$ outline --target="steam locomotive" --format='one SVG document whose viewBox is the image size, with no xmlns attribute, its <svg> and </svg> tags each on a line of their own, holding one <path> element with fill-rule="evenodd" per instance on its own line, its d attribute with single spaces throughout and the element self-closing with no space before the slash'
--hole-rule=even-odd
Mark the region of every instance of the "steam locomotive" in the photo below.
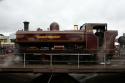
<svg viewBox="0 0 125 83">
<path fill-rule="evenodd" d="M 17 31 L 16 34 L 16 43 L 17 53 L 24 58 L 22 54 L 25 53 L 26 57 L 25 57 L 27 61 L 34 60 L 39 60 L 40 62 L 49 61 L 51 58 L 52 56 L 53 62 L 64 62 L 62 61 L 69 63 L 69 62 L 73 63 L 77 62 L 78 58 L 80 63 L 89 62 L 95 63 L 100 62 L 104 54 L 107 56 L 105 57 L 113 56 L 115 52 L 115 47 L 114 45 L 115 39 L 118 34 L 119 33 L 115 30 L 107 30 L 107 24 L 105 23 L 86 23 L 81 26 L 79 30 L 78 27 L 78 25 L 74 25 L 74 30 L 68 30 L 60 31 L 59 24 L 55 22 L 51 23 L 48 31 L 44 31 L 41 29 L 40 28 L 35 31 L 29 31 L 29 22 L 24 22 L 24 30 Z"/>
</svg>

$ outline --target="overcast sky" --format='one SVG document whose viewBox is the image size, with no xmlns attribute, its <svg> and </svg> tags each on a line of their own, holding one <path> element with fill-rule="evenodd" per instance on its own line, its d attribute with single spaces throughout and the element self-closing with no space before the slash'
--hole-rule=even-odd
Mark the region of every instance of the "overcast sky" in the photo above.
<svg viewBox="0 0 125 83">
<path fill-rule="evenodd" d="M 85 23 L 92 22 L 96 23 L 94 22 L 108 23 L 108 29 L 120 30 L 119 31 L 119 32 L 121 35 L 124 31 L 125 33 L 125 0 L 0 0 L 0 33 L 4 33 L 6 34 L 15 32 L 19 29 L 22 29 L 23 27 L 22 21 L 30 21 L 30 30 L 34 30 L 39 27 L 43 28 L 46 30 L 49 26 L 51 22 L 55 21 L 59 23 L 61 27 L 60 28 L 64 30 L 65 29 L 73 29 L 73 25 L 76 24 L 80 25 L 79 26 Z"/>
</svg>

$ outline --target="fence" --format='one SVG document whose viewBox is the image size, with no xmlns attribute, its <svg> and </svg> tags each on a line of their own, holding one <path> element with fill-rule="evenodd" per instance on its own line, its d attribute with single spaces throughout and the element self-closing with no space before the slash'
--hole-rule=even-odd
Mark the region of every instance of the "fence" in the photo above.
<svg viewBox="0 0 125 83">
<path fill-rule="evenodd" d="M 22 60 L 23 66 L 24 68 L 28 66 L 26 65 L 32 64 L 36 64 L 34 65 L 38 64 L 42 66 L 45 65 L 51 68 L 57 65 L 67 65 L 71 66 L 71 65 L 78 68 L 79 70 L 80 66 L 80 65 L 93 64 L 98 64 L 97 56 L 96 56 L 93 54 L 89 54 L 73 53 L 74 54 L 70 53 L 51 53 L 44 55 L 43 55 L 39 53 L 25 53 L 21 54 L 14 54 L 18 56 L 19 55 L 23 57 Z M 107 64 L 107 60 L 106 55 L 103 55 L 102 58 L 103 59 L 101 64 L 103 63 L 105 65 Z"/>
<path fill-rule="evenodd" d="M 105 53 L 102 53 L 102 62 L 99 62 L 99 64 L 97 58 L 94 57 L 97 57 L 93 54 L 89 54 L 75 53 L 71 54 L 73 53 L 49 53 L 45 55 L 44 55 L 40 53 L 22 53 L 18 54 L 13 54 L 2 56 L 5 57 L 0 59 L 3 59 L 3 64 L 6 64 L 4 65 L 0 65 L 0 67 L 21 67 L 25 68 L 30 67 L 36 67 L 40 68 L 40 67 L 44 68 L 42 67 L 52 68 L 57 67 L 57 65 L 62 68 L 63 67 L 67 66 L 70 67 L 74 67 L 78 69 L 84 65 L 88 64 L 86 65 L 88 65 L 92 64 L 90 65 L 94 65 L 97 64 L 95 65 L 101 64 L 105 66 L 111 62 L 113 60 L 107 60 L 107 57 Z M 121 57 L 120 59 L 116 61 L 121 61 L 121 59 L 122 58 L 123 61 L 125 62 L 124 60 L 125 58 L 123 58 L 125 56 L 116 56 L 118 57 L 116 58 Z"/>
</svg>

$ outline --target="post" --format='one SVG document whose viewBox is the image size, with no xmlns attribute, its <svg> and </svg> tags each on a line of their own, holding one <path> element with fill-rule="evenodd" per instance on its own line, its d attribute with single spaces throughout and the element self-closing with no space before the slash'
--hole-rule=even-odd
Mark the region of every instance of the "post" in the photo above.
<svg viewBox="0 0 125 83">
<path fill-rule="evenodd" d="M 51 53 L 50 58 L 50 66 L 52 69 L 53 63 L 52 60 L 53 62 L 52 58 L 53 60 L 53 55 Z"/>
<path fill-rule="evenodd" d="M 24 59 L 23 57 L 24 61 L 23 59 L 24 63 L 24 69 L 26 65 L 25 53 L 24 54 Z"/>
<path fill-rule="evenodd" d="M 79 68 L 80 60 L 80 56 L 78 52 L 78 70 Z"/>
<path fill-rule="evenodd" d="M 107 62 L 106 61 L 106 54 L 104 54 L 103 58 L 104 56 L 104 66 L 105 66 Z"/>
</svg>

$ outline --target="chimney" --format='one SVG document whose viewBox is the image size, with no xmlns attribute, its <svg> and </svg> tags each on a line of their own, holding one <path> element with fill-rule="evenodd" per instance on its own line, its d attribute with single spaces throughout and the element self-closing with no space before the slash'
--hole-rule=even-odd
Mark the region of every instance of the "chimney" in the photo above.
<svg viewBox="0 0 125 83">
<path fill-rule="evenodd" d="M 24 23 L 24 31 L 29 31 L 29 23 L 30 22 L 26 21 L 22 23 Z"/>
</svg>

